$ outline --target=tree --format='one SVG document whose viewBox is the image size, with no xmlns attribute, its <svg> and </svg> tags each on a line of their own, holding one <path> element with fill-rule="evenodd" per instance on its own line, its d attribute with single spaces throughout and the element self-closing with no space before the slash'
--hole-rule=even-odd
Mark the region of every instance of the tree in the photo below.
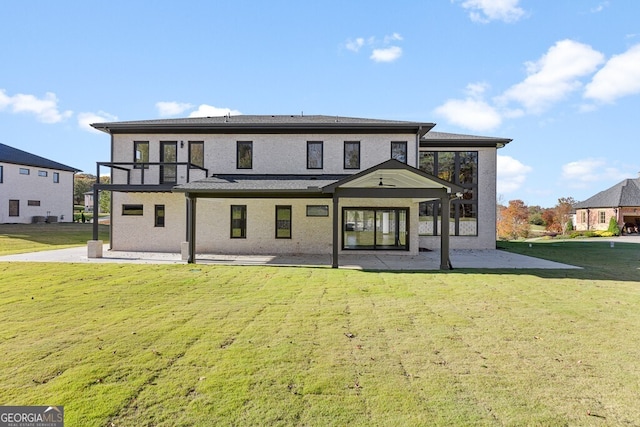
<svg viewBox="0 0 640 427">
<path fill-rule="evenodd" d="M 523 200 L 511 200 L 507 207 L 501 207 L 499 213 L 497 226 L 498 238 L 511 240 L 523 237 L 528 237 L 529 231 L 529 224 L 528 220 L 529 216 L 529 211 Z"/>
<path fill-rule="evenodd" d="M 111 191 L 105 190 L 101 191 L 100 190 L 99 208 L 100 212 L 108 213 L 110 212 L 111 198 Z M 110 184 L 110 177 L 105 175 L 100 177 L 100 184 Z"/>
<path fill-rule="evenodd" d="M 74 177 L 74 204 L 79 205 L 84 205 L 84 192 L 92 191 L 93 185 L 96 181 L 96 176 L 89 174 L 76 174 Z"/>
<path fill-rule="evenodd" d="M 557 221 L 560 223 L 562 234 L 567 234 L 567 230 L 569 222 L 571 219 L 571 213 L 573 210 L 573 206 L 577 202 L 571 197 L 558 198 L 558 203 L 555 208 Z"/>
</svg>

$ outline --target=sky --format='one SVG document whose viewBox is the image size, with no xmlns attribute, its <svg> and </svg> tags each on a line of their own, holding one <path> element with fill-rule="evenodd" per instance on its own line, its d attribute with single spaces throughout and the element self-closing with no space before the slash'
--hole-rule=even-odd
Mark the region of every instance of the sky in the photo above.
<svg viewBox="0 0 640 427">
<path fill-rule="evenodd" d="M 97 162 L 110 160 L 109 135 L 91 129 L 89 123 L 232 114 L 316 114 L 437 123 L 435 131 L 507 138 L 514 140 L 498 152 L 498 201 L 521 199 L 529 206 L 554 207 L 560 198 L 573 197 L 578 202 L 627 178 L 638 178 L 640 164 L 640 0 L 402 0 L 228 1 L 35 0 L 0 2 L 0 142 L 94 174 Z"/>
</svg>

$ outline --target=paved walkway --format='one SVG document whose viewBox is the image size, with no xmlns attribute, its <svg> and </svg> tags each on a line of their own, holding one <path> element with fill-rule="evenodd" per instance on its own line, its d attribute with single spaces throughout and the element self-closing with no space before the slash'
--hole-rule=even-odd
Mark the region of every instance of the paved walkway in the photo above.
<svg viewBox="0 0 640 427">
<path fill-rule="evenodd" d="M 147 264 L 184 264 L 179 253 L 172 253 L 110 251 L 105 244 L 102 258 L 87 258 L 87 246 L 65 249 L 1 256 L 0 262 L 56 262 L 79 263 L 124 263 Z M 574 269 L 578 267 L 498 250 L 451 250 L 451 263 L 454 269 L 462 268 L 513 269 Z M 367 270 L 439 270 L 440 260 L 440 251 L 420 252 L 417 256 L 397 255 L 379 255 L 346 254 L 339 257 L 340 268 Z M 296 266 L 331 267 L 331 256 L 326 254 L 308 255 L 222 255 L 209 254 L 196 256 L 196 262 L 200 264 L 239 265 Z"/>
</svg>

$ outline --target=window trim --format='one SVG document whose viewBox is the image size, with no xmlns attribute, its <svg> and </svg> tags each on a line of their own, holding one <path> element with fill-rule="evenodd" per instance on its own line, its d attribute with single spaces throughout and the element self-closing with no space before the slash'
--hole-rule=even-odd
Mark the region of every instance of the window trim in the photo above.
<svg viewBox="0 0 640 427">
<path fill-rule="evenodd" d="M 47 177 L 48 175 L 48 171 L 40 170 L 38 170 L 38 176 L 41 177 Z"/>
<path fill-rule="evenodd" d="M 253 141 L 236 141 L 236 169 L 253 169 Z M 249 154 L 250 152 L 249 161 L 249 166 L 240 166 L 240 147 L 245 146 L 249 147 Z"/>
<path fill-rule="evenodd" d="M 122 204 L 122 210 L 121 215 L 124 216 L 143 216 L 144 214 L 144 205 L 142 204 Z"/>
<path fill-rule="evenodd" d="M 204 168 L 204 141 L 189 141 L 188 144 L 188 150 L 189 168 L 192 169 Z M 192 159 L 193 147 L 196 146 L 202 146 L 202 164 L 200 165 L 193 162 Z"/>
<path fill-rule="evenodd" d="M 41 201 L 39 200 L 28 200 L 27 202 L 27 206 L 37 206 L 37 207 L 41 206 Z"/>
<path fill-rule="evenodd" d="M 19 168 L 19 174 L 24 175 L 30 175 L 30 169 L 28 168 Z"/>
<path fill-rule="evenodd" d="M 3 165 L 0 165 L 0 183 L 3 183 Z"/>
<path fill-rule="evenodd" d="M 165 205 L 163 204 L 157 204 L 155 205 L 154 206 L 154 227 L 165 227 L 166 212 Z M 159 214 L 161 210 L 162 214 Z"/>
<path fill-rule="evenodd" d="M 328 217 L 329 215 L 329 206 L 327 205 L 306 205 L 306 216 L 309 217 Z M 321 212 L 313 212 L 314 209 L 319 210 L 321 210 Z"/>
<path fill-rule="evenodd" d="M 410 251 L 411 236 L 410 227 L 411 209 L 407 206 L 384 206 L 370 207 L 348 206 L 343 206 L 341 218 L 341 249 L 345 251 L 397 251 L 406 252 Z M 355 229 L 357 226 L 352 230 L 347 230 L 347 211 L 367 211 L 373 213 L 373 246 L 347 247 L 346 242 L 346 233 L 350 231 L 360 231 Z M 401 212 L 404 213 L 405 228 L 404 231 L 405 245 L 393 246 L 391 247 L 383 245 L 377 242 L 378 227 L 377 218 L 379 212 L 383 213 L 386 211 L 393 211 L 395 219 L 396 227 L 395 232 L 397 233 L 394 237 L 399 240 L 400 236 L 400 222 Z"/>
<path fill-rule="evenodd" d="M 355 170 L 361 168 L 361 141 L 344 141 L 343 150 L 343 168 L 349 170 Z M 347 145 L 354 145 L 357 149 L 357 166 L 347 166 Z"/>
<path fill-rule="evenodd" d="M 230 205 L 230 239 L 246 239 L 247 235 L 247 205 Z M 238 209 L 241 214 L 241 218 L 234 218 L 234 210 Z M 240 236 L 234 236 L 234 232 L 235 228 L 240 230 Z M 234 221 L 240 221 L 241 227 L 234 227 Z"/>
<path fill-rule="evenodd" d="M 8 205 L 9 212 L 8 216 L 11 217 L 19 217 L 20 215 L 20 200 L 16 199 L 10 199 Z M 12 202 L 15 208 L 15 214 L 12 214 Z"/>
<path fill-rule="evenodd" d="M 403 163 L 407 164 L 408 162 L 408 142 L 406 141 L 391 141 L 390 146 L 390 159 L 395 159 Z M 404 160 L 397 159 L 397 157 L 394 157 L 394 146 L 399 147 L 403 147 Z"/>
<path fill-rule="evenodd" d="M 143 163 L 148 163 L 150 154 L 150 145 L 149 141 L 144 141 L 141 140 L 137 141 L 133 141 L 133 159 L 134 163 L 142 163 L 140 164 L 134 164 L 134 169 L 149 169 L 149 165 Z M 147 158 L 145 162 L 143 158 L 142 160 L 138 160 L 137 155 L 138 151 L 142 152 L 143 150 L 138 150 L 138 146 L 142 146 L 146 144 L 146 154 Z"/>
<path fill-rule="evenodd" d="M 323 169 L 324 157 L 323 141 L 307 141 L 307 169 L 317 170 L 319 169 Z M 310 147 L 313 145 L 319 145 L 320 149 L 318 150 L 320 151 L 319 166 L 311 166 Z"/>
<path fill-rule="evenodd" d="M 606 224 L 606 211 L 599 211 L 598 214 L 598 223 L 601 224 Z"/>
<path fill-rule="evenodd" d="M 292 239 L 292 205 L 275 205 L 275 239 Z M 278 214 L 280 210 L 289 212 L 288 228 L 279 228 L 279 221 L 287 221 L 278 219 Z M 279 230 L 288 230 L 288 236 L 279 236 L 278 233 Z"/>
<path fill-rule="evenodd" d="M 53 172 L 53 183 L 54 183 L 58 184 L 60 181 L 60 174 L 57 172 Z"/>
</svg>

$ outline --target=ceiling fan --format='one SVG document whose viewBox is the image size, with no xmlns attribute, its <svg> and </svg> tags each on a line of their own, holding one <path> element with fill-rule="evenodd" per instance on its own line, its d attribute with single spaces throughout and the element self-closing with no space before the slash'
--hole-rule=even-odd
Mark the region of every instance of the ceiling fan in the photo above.
<svg viewBox="0 0 640 427">
<path fill-rule="evenodd" d="M 383 179 L 382 177 L 378 178 L 380 179 L 378 186 L 381 187 L 396 187 L 396 185 L 394 184 L 387 184 L 383 183 Z"/>
</svg>

